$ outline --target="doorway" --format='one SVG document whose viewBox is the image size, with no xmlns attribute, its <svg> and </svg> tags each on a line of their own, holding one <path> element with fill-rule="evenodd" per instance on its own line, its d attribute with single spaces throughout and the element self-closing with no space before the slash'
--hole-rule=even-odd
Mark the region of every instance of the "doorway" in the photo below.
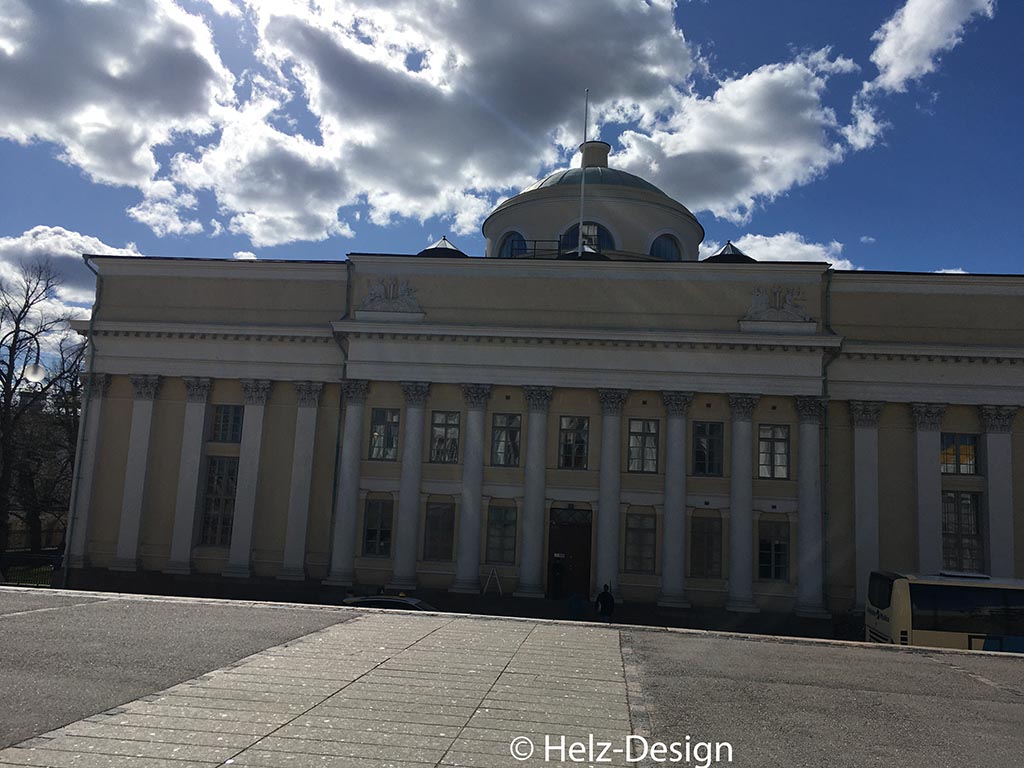
<svg viewBox="0 0 1024 768">
<path fill-rule="evenodd" d="M 548 549 L 549 555 L 547 597 L 554 599 L 566 598 L 576 592 L 585 601 L 589 600 L 591 576 L 591 539 L 592 511 L 576 509 L 571 504 L 563 507 L 552 507 L 550 514 Z"/>
</svg>

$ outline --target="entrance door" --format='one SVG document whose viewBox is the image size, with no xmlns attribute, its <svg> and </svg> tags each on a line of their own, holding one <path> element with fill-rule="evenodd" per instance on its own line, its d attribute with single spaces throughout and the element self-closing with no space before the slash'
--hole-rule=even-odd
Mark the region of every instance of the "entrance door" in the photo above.
<svg viewBox="0 0 1024 768">
<path fill-rule="evenodd" d="M 591 534 L 592 514 L 590 510 L 576 510 L 571 505 L 567 507 L 555 507 L 551 509 L 549 533 L 548 597 L 554 599 L 565 598 L 576 592 L 585 601 L 589 601 L 591 574 Z"/>
</svg>

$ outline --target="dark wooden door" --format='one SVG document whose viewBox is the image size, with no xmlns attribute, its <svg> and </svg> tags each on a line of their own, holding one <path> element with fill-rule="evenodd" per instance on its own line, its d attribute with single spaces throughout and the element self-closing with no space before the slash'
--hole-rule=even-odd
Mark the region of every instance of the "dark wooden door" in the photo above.
<svg viewBox="0 0 1024 768">
<path fill-rule="evenodd" d="M 591 577 L 591 511 L 569 508 L 551 508 L 549 533 L 548 597 L 555 599 L 566 598 L 576 592 L 584 601 L 589 601 Z"/>
</svg>

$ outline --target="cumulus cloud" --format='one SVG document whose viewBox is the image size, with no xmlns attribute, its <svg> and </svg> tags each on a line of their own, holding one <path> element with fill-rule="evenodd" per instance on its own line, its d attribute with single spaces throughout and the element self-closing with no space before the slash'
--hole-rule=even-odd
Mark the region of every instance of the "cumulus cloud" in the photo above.
<svg viewBox="0 0 1024 768">
<path fill-rule="evenodd" d="M 991 18 L 995 10 L 995 0 L 908 0 L 905 4 L 873 34 L 871 39 L 877 44 L 870 57 L 880 73 L 865 89 L 904 92 L 908 83 L 936 70 L 940 54 L 951 50 L 961 42 L 965 27 L 976 16 Z"/>
<path fill-rule="evenodd" d="M 57 299 L 67 305 L 87 306 L 92 302 L 96 279 L 84 262 L 82 255 L 104 255 L 142 256 L 133 242 L 123 247 L 110 246 L 97 238 L 60 227 L 39 225 L 17 236 L 0 237 L 0 276 L 8 280 L 14 276 L 21 262 L 42 258 L 50 259 L 54 267 L 63 278 L 63 282 L 57 291 Z"/>
<path fill-rule="evenodd" d="M 935 270 L 934 273 L 939 274 L 969 274 L 964 268 L 960 267 L 956 267 L 954 268 L 950 268 Z"/>
<path fill-rule="evenodd" d="M 249 251 L 237 251 L 233 253 L 233 259 L 240 260 L 256 260 L 257 258 L 253 252 Z"/>
<path fill-rule="evenodd" d="M 856 269 L 854 264 L 842 256 L 844 245 L 836 240 L 826 243 L 809 242 L 801 233 L 789 231 L 773 235 L 747 234 L 731 242 L 748 256 L 759 261 L 820 261 L 829 262 L 833 268 L 845 270 Z M 721 249 L 722 245 L 714 241 L 705 241 L 700 248 L 700 258 L 707 258 Z"/>
</svg>

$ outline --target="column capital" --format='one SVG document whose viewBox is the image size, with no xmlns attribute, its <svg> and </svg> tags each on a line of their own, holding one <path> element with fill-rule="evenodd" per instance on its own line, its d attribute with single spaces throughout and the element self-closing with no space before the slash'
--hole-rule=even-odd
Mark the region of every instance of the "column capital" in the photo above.
<svg viewBox="0 0 1024 768">
<path fill-rule="evenodd" d="M 487 384 L 462 384 L 462 390 L 463 396 L 467 405 L 470 409 L 480 409 L 484 408 L 491 394 L 491 385 Z"/>
<path fill-rule="evenodd" d="M 157 396 L 161 383 L 161 377 L 158 375 L 136 375 L 130 377 L 134 392 L 134 398 L 140 400 L 155 400 Z"/>
<path fill-rule="evenodd" d="M 731 413 L 733 420 L 742 421 L 750 421 L 754 410 L 759 400 L 760 395 L 744 394 L 729 394 L 729 404 Z"/>
<path fill-rule="evenodd" d="M 628 394 L 628 390 L 622 389 L 598 389 L 598 393 L 602 408 L 602 413 L 610 415 L 616 415 L 621 414 L 626 398 Z"/>
<path fill-rule="evenodd" d="M 884 402 L 851 400 L 849 403 L 851 421 L 854 427 L 864 427 L 877 428 Z"/>
<path fill-rule="evenodd" d="M 273 384 L 271 380 L 259 380 L 245 379 L 241 381 L 244 401 L 246 405 L 257 405 L 261 406 L 265 405 L 270 395 Z"/>
<path fill-rule="evenodd" d="M 527 400 L 528 410 L 536 412 L 547 412 L 552 398 L 553 388 L 548 386 L 524 386 L 523 389 L 526 400 Z"/>
<path fill-rule="evenodd" d="M 940 429 L 941 424 L 941 420 L 946 408 L 945 404 L 927 403 L 913 403 L 911 406 L 916 429 L 919 431 L 936 431 Z"/>
<path fill-rule="evenodd" d="M 685 416 L 694 396 L 692 392 L 676 391 L 664 391 L 661 393 L 664 406 L 669 416 Z"/>
<path fill-rule="evenodd" d="M 302 381 L 297 381 L 292 383 L 296 391 L 299 407 L 316 407 L 319 403 L 323 387 L 322 382 Z"/>
<path fill-rule="evenodd" d="M 186 395 L 187 402 L 194 403 L 206 403 L 208 399 L 212 383 L 212 379 L 204 377 L 185 377 Z"/>
<path fill-rule="evenodd" d="M 430 382 L 411 382 L 408 381 L 400 383 L 407 405 L 424 405 L 429 395 Z"/>
<path fill-rule="evenodd" d="M 101 373 L 83 373 L 80 377 L 84 389 L 90 399 L 97 399 L 105 396 L 109 388 L 111 378 L 109 374 Z"/>
<path fill-rule="evenodd" d="M 801 423 L 820 424 L 823 416 L 826 403 L 824 398 L 816 396 L 796 396 L 796 406 L 798 414 L 798 418 Z"/>
<path fill-rule="evenodd" d="M 357 403 L 365 403 L 368 391 L 368 380 L 349 379 L 341 382 L 341 386 L 343 397 L 346 402 Z"/>
<path fill-rule="evenodd" d="M 979 411 L 984 430 L 988 433 L 1009 433 L 1011 430 L 1012 421 L 1017 410 L 1017 406 L 980 406 Z"/>
</svg>

